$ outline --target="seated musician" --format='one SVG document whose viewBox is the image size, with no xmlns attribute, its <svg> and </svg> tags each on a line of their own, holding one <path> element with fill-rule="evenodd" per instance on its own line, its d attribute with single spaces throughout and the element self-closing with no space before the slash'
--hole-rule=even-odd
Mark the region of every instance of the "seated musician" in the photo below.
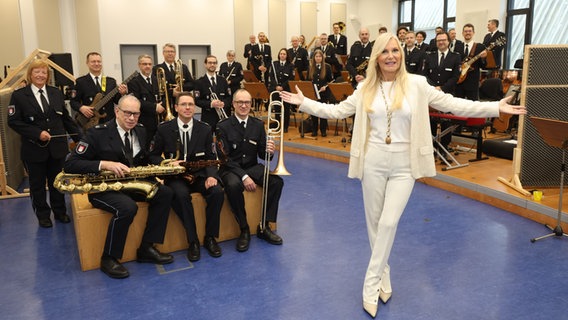
<svg viewBox="0 0 568 320">
<path fill-rule="evenodd" d="M 102 58 L 100 54 L 96 52 L 91 52 L 87 54 L 86 63 L 89 70 L 89 73 L 76 79 L 76 83 L 74 87 L 70 102 L 71 108 L 80 113 L 85 117 L 91 119 L 93 116 L 106 115 L 98 120 L 99 125 L 113 119 L 114 119 L 114 104 L 117 103 L 121 96 L 127 94 L 127 86 L 123 84 L 118 85 L 118 93 L 105 105 L 96 113 L 92 105 L 97 94 L 105 94 L 112 91 L 117 86 L 116 79 L 102 75 Z"/>
<path fill-rule="evenodd" d="M 206 123 L 193 118 L 196 106 L 193 96 L 188 92 L 182 92 L 177 97 L 175 107 L 178 117 L 160 124 L 156 134 L 150 146 L 150 163 L 159 164 L 164 159 L 162 155 L 172 158 L 178 155 L 179 159 L 171 163 L 176 165 L 183 162 L 194 163 L 205 161 L 204 166 L 191 171 L 189 175 L 169 177 L 165 178 L 165 185 L 170 187 L 174 193 L 172 207 L 182 222 L 186 231 L 189 248 L 187 254 L 188 260 L 193 262 L 200 260 L 200 242 L 197 234 L 194 211 L 192 204 L 191 193 L 196 192 L 201 193 L 207 202 L 206 213 L 206 228 L 204 240 L 204 246 L 211 257 L 220 257 L 222 252 L 215 239 L 219 236 L 220 214 L 224 200 L 224 192 L 218 181 L 220 181 L 215 161 L 215 155 L 212 150 L 212 136 L 211 127 Z"/>
<path fill-rule="evenodd" d="M 241 231 L 236 247 L 237 251 L 243 252 L 248 250 L 250 241 L 250 229 L 247 221 L 243 191 L 255 191 L 257 184 L 268 188 L 267 205 L 265 221 L 261 221 L 257 231 L 257 236 L 271 244 L 278 245 L 282 244 L 282 238 L 271 230 L 269 222 L 276 222 L 279 202 L 284 182 L 280 176 L 274 175 L 268 175 L 268 186 L 263 186 L 265 166 L 257 161 L 259 157 L 264 159 L 268 154 L 271 158 L 275 150 L 274 140 L 267 140 L 264 124 L 259 118 L 249 117 L 252 101 L 252 97 L 248 91 L 240 89 L 233 96 L 234 114 L 219 122 L 217 126 L 217 137 L 221 142 L 228 160 L 219 170 L 231 207 Z"/>
<path fill-rule="evenodd" d="M 103 170 L 110 171 L 119 177 L 128 177 L 133 166 L 146 165 L 148 160 L 146 149 L 146 132 L 144 127 L 138 124 L 138 119 L 140 115 L 140 101 L 132 95 L 128 95 L 121 98 L 114 110 L 115 119 L 87 130 L 86 136 L 78 144 L 65 163 L 64 168 L 65 172 L 69 173 L 97 175 Z M 88 198 L 93 207 L 112 213 L 113 217 L 110 222 L 101 259 L 101 270 L 111 278 L 125 278 L 129 276 L 129 272 L 118 260 L 122 258 L 124 248 L 129 228 L 138 210 L 136 201 L 145 201 L 147 195 L 139 193 L 134 186 L 133 190 L 109 191 L 88 194 Z M 149 201 L 148 218 L 140 246 L 137 251 L 137 261 L 161 264 L 171 263 L 173 259 L 172 255 L 161 253 L 154 247 L 154 243 L 163 243 L 170 207 L 174 193 L 168 186 L 158 185 L 158 189 L 155 195 Z"/>
</svg>

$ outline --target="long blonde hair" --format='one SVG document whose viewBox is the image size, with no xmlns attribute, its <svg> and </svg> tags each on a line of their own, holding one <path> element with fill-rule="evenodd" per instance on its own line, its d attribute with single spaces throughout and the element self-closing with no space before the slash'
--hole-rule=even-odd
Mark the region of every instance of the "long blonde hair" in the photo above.
<svg viewBox="0 0 568 320">
<path fill-rule="evenodd" d="M 396 36 L 391 33 L 383 33 L 378 36 L 374 44 L 366 71 L 366 77 L 361 87 L 363 98 L 363 104 L 364 110 L 368 113 L 372 113 L 372 103 L 377 93 L 381 81 L 384 81 L 384 77 L 377 62 L 378 58 L 382 53 L 391 39 L 395 40 L 401 56 L 400 61 L 399 68 L 396 73 L 395 77 L 394 88 L 395 96 L 391 108 L 396 110 L 401 108 L 404 99 L 408 78 L 408 74 L 405 67 L 405 62 L 403 50 Z"/>
</svg>

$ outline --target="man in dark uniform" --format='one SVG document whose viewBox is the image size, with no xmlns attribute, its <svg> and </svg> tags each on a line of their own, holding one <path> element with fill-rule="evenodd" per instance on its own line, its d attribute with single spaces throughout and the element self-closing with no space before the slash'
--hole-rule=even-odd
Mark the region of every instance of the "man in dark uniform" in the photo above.
<svg viewBox="0 0 568 320">
<path fill-rule="evenodd" d="M 429 53 L 426 57 L 423 72 L 427 79 L 428 83 L 437 89 L 450 94 L 454 95 L 457 82 L 460 72 L 461 58 L 459 54 L 450 51 L 448 47 L 449 41 L 449 37 L 448 33 L 444 32 L 436 35 L 437 50 Z M 437 118 L 431 118 L 431 126 L 432 134 L 436 135 L 438 122 L 441 124 L 441 130 L 444 130 L 451 125 L 449 121 L 441 121 Z M 446 134 L 441 140 L 442 144 L 446 149 L 451 141 L 451 134 Z"/>
<path fill-rule="evenodd" d="M 53 185 L 56 175 L 60 172 L 69 149 L 66 133 L 72 134 L 73 140 L 78 141 L 80 130 L 68 113 L 65 107 L 64 97 L 59 89 L 45 85 L 49 79 L 49 65 L 43 60 L 38 59 L 31 62 L 27 71 L 27 81 L 29 85 L 13 92 L 8 110 L 8 125 L 21 136 L 21 158 L 29 175 L 30 195 L 33 210 L 38 219 L 40 227 L 48 228 L 53 226 L 50 217 L 52 210 L 55 219 L 63 223 L 70 223 L 70 218 L 66 213 L 65 196 L 55 189 Z M 49 190 L 51 208 L 46 199 L 46 182 Z"/>
<path fill-rule="evenodd" d="M 164 62 L 153 67 L 153 74 L 156 75 L 156 68 L 160 67 L 164 69 L 167 85 L 168 99 L 175 117 L 174 102 L 175 104 L 175 95 L 180 92 L 185 91 L 191 92 L 194 88 L 194 80 L 186 64 L 181 63 L 181 74 L 183 74 L 183 88 L 178 88 L 176 80 L 176 48 L 174 44 L 170 43 L 166 43 L 163 47 L 163 52 Z"/>
<path fill-rule="evenodd" d="M 473 39 L 475 33 L 473 25 L 468 23 L 462 29 L 462 34 L 464 38 L 464 51 L 458 52 L 461 56 L 462 64 L 466 59 L 470 59 L 480 54 L 481 58 L 474 62 L 470 67 L 470 71 L 466 74 L 466 78 L 461 83 L 457 84 L 455 94 L 456 97 L 464 98 L 475 101 L 480 99 L 479 98 L 480 69 L 485 67 L 485 58 L 487 55 L 486 48 L 483 44 L 474 42 Z M 462 77 L 461 73 L 459 77 Z"/>
<path fill-rule="evenodd" d="M 335 48 L 328 43 L 328 35 L 324 33 L 320 35 L 320 46 L 314 49 L 319 49 L 324 53 L 325 59 L 325 63 L 329 64 L 332 68 L 333 73 L 333 77 L 336 79 L 341 75 L 341 71 L 343 67 L 337 58 Z"/>
<path fill-rule="evenodd" d="M 256 40 L 256 36 L 254 35 L 250 35 L 249 38 L 249 43 L 245 44 L 243 57 L 247 59 L 247 67 L 246 65 L 247 70 L 252 70 L 254 69 L 253 65 L 253 61 L 254 57 L 252 55 L 252 48 L 257 45 Z"/>
<path fill-rule="evenodd" d="M 250 239 L 250 230 L 247 222 L 243 191 L 255 191 L 257 184 L 268 188 L 266 225 L 258 227 L 257 236 L 274 245 L 282 245 L 282 238 L 271 230 L 269 222 L 276 222 L 279 202 L 284 182 L 280 176 L 274 175 L 269 175 L 268 187 L 263 185 L 265 166 L 257 161 L 259 157 L 264 159 L 268 154 L 271 159 L 275 149 L 274 141 L 267 139 L 264 124 L 259 118 L 249 117 L 252 101 L 249 91 L 242 89 L 237 91 L 233 97 L 234 114 L 228 118 L 218 123 L 217 130 L 217 136 L 224 148 L 224 154 L 228 155 L 228 162 L 221 166 L 219 173 L 223 182 L 231 207 L 241 231 L 236 247 L 239 252 L 248 251 Z"/>
<path fill-rule="evenodd" d="M 230 96 L 232 101 L 232 94 L 237 91 L 241 87 L 241 83 L 243 79 L 243 69 L 242 64 L 234 60 L 236 54 L 234 50 L 229 50 L 226 55 L 227 61 L 222 63 L 219 68 L 219 72 L 218 74 L 226 80 L 229 86 L 230 90 Z"/>
<path fill-rule="evenodd" d="M 350 55 L 346 65 L 346 68 L 349 72 L 352 82 L 353 87 L 356 87 L 359 82 L 365 79 L 366 64 L 371 54 L 372 49 L 372 45 L 369 41 L 369 32 L 367 28 L 360 28 L 359 35 L 360 41 L 356 41 L 351 47 L 350 51 Z"/>
<path fill-rule="evenodd" d="M 405 54 L 405 58 L 406 70 L 410 73 L 417 74 L 421 74 L 423 65 L 424 55 L 423 51 L 422 51 L 415 46 L 415 35 L 414 31 L 408 31 L 405 36 L 405 45 L 403 49 Z"/>
<path fill-rule="evenodd" d="M 339 55 L 347 55 L 347 37 L 341 34 L 342 28 L 339 23 L 334 23 L 333 26 L 333 34 L 329 35 L 328 40 L 328 42 L 332 43 L 335 49 L 335 53 Z"/>
<path fill-rule="evenodd" d="M 505 39 L 505 34 L 498 30 L 499 24 L 499 20 L 495 19 L 492 19 L 488 21 L 487 29 L 488 27 L 488 32 L 485 36 L 483 41 L 483 45 L 487 47 L 492 43 L 493 43 L 500 38 Z M 495 63 L 494 69 L 500 69 L 502 65 L 502 52 L 505 45 L 505 41 L 502 41 L 503 43 L 499 45 L 496 45 L 492 51 L 492 55 L 494 59 Z"/>
<path fill-rule="evenodd" d="M 216 74 L 217 62 L 217 58 L 212 55 L 208 55 L 204 62 L 206 70 L 206 74 L 196 81 L 196 90 L 200 93 L 196 100 L 196 104 L 201 108 L 201 120 L 209 124 L 211 128 L 215 128 L 217 122 L 226 116 L 231 116 L 230 91 L 226 79 Z M 216 98 L 212 95 L 215 94 Z"/>
<path fill-rule="evenodd" d="M 154 247 L 154 243 L 163 243 L 169 214 L 170 205 L 173 198 L 173 191 L 167 186 L 157 184 L 158 190 L 152 199 L 146 200 L 147 195 L 128 190 L 114 191 L 108 191 L 88 194 L 89 200 L 94 207 L 112 213 L 113 217 L 110 222 L 101 259 L 101 271 L 113 278 L 125 278 L 129 276 L 129 272 L 118 260 L 122 258 L 124 248 L 129 228 L 138 210 L 136 201 L 149 201 L 148 216 L 141 244 L 137 251 L 137 261 L 161 264 L 171 263 L 174 259 L 171 255 L 161 253 Z M 85 137 L 80 141 L 65 163 L 64 169 L 68 173 L 97 175 L 103 170 L 110 171 L 119 177 L 128 176 L 131 167 L 149 164 L 146 149 L 146 133 L 144 127 L 137 122 L 140 115 L 140 103 L 138 99 L 130 94 L 121 98 L 115 110 L 116 119 L 88 130 Z M 156 183 L 155 179 L 148 178 L 147 182 Z"/>
<path fill-rule="evenodd" d="M 191 171 L 189 175 L 183 176 L 165 177 L 165 184 L 175 192 L 172 207 L 182 222 L 186 231 L 189 247 L 187 254 L 188 259 L 193 262 L 200 260 L 200 243 L 196 228 L 194 212 L 190 193 L 197 192 L 201 193 L 207 202 L 206 213 L 206 228 L 204 240 L 204 246 L 211 257 L 220 257 L 222 252 L 215 239 L 219 236 L 220 214 L 224 199 L 224 191 L 220 185 L 217 167 L 213 161 L 216 157 L 212 149 L 213 142 L 211 128 L 207 123 L 199 121 L 193 118 L 196 106 L 192 94 L 183 91 L 177 98 L 175 107 L 178 115 L 175 119 L 161 123 L 150 147 L 150 163 L 159 164 L 164 159 L 162 155 L 172 159 L 177 153 L 181 158 L 171 164 L 177 165 L 181 162 L 211 161 L 210 165 Z"/>
<path fill-rule="evenodd" d="M 252 62 L 254 68 L 253 71 L 256 77 L 263 83 L 267 84 L 267 79 L 269 70 L 268 69 L 272 61 L 271 48 L 267 41 L 266 35 L 261 31 L 258 36 L 259 43 L 251 48 Z"/>
<path fill-rule="evenodd" d="M 288 56 L 292 64 L 295 68 L 299 79 L 305 81 L 304 72 L 307 72 L 309 65 L 309 59 L 307 50 L 300 45 L 299 41 L 299 37 L 295 36 L 291 36 L 291 41 L 292 47 L 288 49 Z"/>
<path fill-rule="evenodd" d="M 162 103 L 157 101 L 158 95 L 158 85 L 156 75 L 151 73 L 153 65 L 152 58 L 148 55 L 142 55 L 138 57 L 139 75 L 129 82 L 128 87 L 130 92 L 140 100 L 141 106 L 141 114 L 138 122 L 142 124 L 146 129 L 147 139 L 146 143 L 148 146 L 156 131 L 158 123 L 160 122 L 165 114 L 165 109 Z"/>
<path fill-rule="evenodd" d="M 96 52 L 91 52 L 87 54 L 86 62 L 90 73 L 76 79 L 76 83 L 74 87 L 72 97 L 70 101 L 71 108 L 76 111 L 81 113 L 85 117 L 91 119 L 93 116 L 100 117 L 97 123 L 104 123 L 114 118 L 114 104 L 117 103 L 121 96 L 127 94 L 127 86 L 121 83 L 118 88 L 118 93 L 105 105 L 96 113 L 92 105 L 95 99 L 96 95 L 100 93 L 105 95 L 114 90 L 117 86 L 116 79 L 102 75 L 102 58 L 100 54 Z"/>
</svg>

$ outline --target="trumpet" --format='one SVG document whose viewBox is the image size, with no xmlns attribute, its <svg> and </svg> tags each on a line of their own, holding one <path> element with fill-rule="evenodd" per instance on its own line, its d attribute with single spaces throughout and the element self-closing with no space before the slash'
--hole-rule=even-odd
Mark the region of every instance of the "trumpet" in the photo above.
<svg viewBox="0 0 568 320">
<path fill-rule="evenodd" d="M 156 68 L 156 74 L 159 93 L 158 92 L 159 97 L 159 101 L 165 102 L 165 106 L 162 106 L 166 109 L 165 115 L 159 113 L 157 116 L 159 122 L 172 120 L 174 118 L 169 101 L 167 89 L 167 81 L 165 75 L 165 70 L 161 67 Z"/>
<path fill-rule="evenodd" d="M 292 175 L 285 167 L 284 162 L 284 139 L 283 120 L 284 106 L 282 102 L 277 100 L 273 100 L 273 94 L 279 94 L 279 91 L 273 91 L 270 95 L 270 101 L 268 106 L 267 123 L 267 141 L 272 140 L 277 136 L 280 136 L 279 147 L 279 154 L 276 168 L 272 171 L 270 171 L 270 155 L 267 150 L 265 154 L 265 164 L 263 180 L 263 194 L 261 206 L 261 210 L 260 232 L 264 230 L 266 223 L 266 218 L 268 202 L 268 185 L 270 175 Z M 276 119 L 275 114 L 276 116 L 275 108 L 279 108 L 280 120 Z M 271 123 L 275 123 L 277 127 L 271 128 Z"/>
<path fill-rule="evenodd" d="M 218 108 L 211 107 L 214 108 L 220 120 L 228 118 L 228 117 L 224 109 L 224 107 Z M 210 101 L 212 102 L 216 100 L 220 100 L 215 92 L 214 93 L 211 87 L 209 87 L 210 93 Z"/>
</svg>

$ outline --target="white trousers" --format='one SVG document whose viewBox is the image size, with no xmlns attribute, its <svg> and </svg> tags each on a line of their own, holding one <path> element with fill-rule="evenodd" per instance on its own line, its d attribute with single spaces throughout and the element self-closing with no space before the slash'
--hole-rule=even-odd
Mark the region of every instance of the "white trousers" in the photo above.
<svg viewBox="0 0 568 320">
<path fill-rule="evenodd" d="M 365 277 L 363 289 L 363 300 L 368 303 L 377 304 L 380 290 L 388 293 L 392 292 L 390 280 L 390 269 L 388 261 L 396 233 L 398 223 L 407 203 L 413 188 L 415 181 L 411 174 L 409 144 L 394 144 L 392 145 L 369 145 L 365 156 L 362 188 L 368 236 L 372 253 Z"/>
</svg>

